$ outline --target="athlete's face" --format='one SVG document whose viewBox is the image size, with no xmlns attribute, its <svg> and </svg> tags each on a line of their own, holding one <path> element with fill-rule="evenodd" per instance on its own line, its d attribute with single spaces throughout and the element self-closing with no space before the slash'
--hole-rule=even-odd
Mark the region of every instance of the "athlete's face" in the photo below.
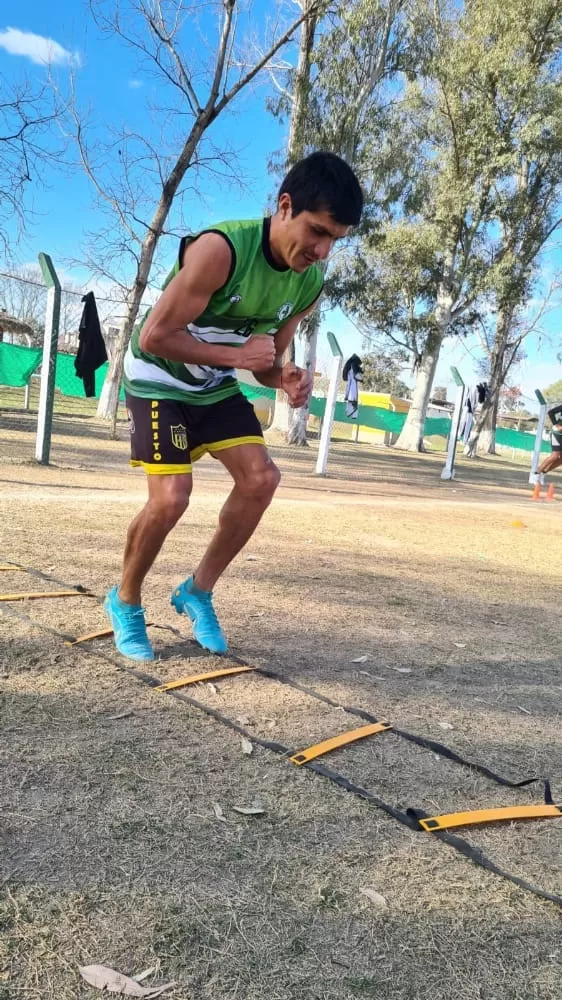
<svg viewBox="0 0 562 1000">
<path fill-rule="evenodd" d="M 335 242 L 348 234 L 350 226 L 340 224 L 326 211 L 304 211 L 293 217 L 290 194 L 283 194 L 280 199 L 278 209 L 280 222 L 278 251 L 287 265 L 296 272 L 301 273 L 313 264 L 326 259 L 329 255 Z"/>
</svg>

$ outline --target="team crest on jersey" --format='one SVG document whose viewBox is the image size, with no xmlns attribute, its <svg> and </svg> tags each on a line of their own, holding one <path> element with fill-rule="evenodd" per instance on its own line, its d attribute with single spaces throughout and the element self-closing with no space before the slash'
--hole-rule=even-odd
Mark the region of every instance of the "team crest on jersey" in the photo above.
<svg viewBox="0 0 562 1000">
<path fill-rule="evenodd" d="M 282 321 L 288 318 L 294 308 L 294 304 L 289 301 L 283 304 L 279 309 L 276 316 L 279 321 Z"/>
<path fill-rule="evenodd" d="M 238 294 L 235 294 L 230 297 L 230 303 L 234 304 L 238 303 L 242 300 L 242 296 Z"/>
<path fill-rule="evenodd" d="M 175 447 L 179 450 L 185 451 L 188 447 L 187 436 L 187 428 L 183 425 L 179 424 L 177 425 L 171 425 L 170 429 L 172 442 Z"/>
</svg>

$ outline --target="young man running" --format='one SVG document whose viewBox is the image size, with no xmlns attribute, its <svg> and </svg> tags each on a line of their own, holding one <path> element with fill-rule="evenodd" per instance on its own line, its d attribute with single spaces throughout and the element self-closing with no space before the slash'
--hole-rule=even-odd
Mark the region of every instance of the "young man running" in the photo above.
<svg viewBox="0 0 562 1000">
<path fill-rule="evenodd" d="M 535 482 L 544 485 L 544 476 L 562 465 L 562 403 L 558 403 L 547 411 L 552 425 L 550 439 L 551 437 L 551 453 L 538 467 L 535 476 Z"/>
<path fill-rule="evenodd" d="M 315 308 L 322 289 L 322 272 L 316 263 L 327 258 L 336 240 L 343 238 L 360 219 L 363 202 L 360 186 L 351 168 L 336 155 L 318 151 L 295 165 L 281 184 L 276 212 L 270 219 L 224 222 L 182 240 L 177 262 L 156 305 L 133 334 L 125 359 L 124 380 L 131 427 L 132 464 L 144 467 L 148 481 L 148 502 L 128 529 L 121 582 L 107 593 L 104 606 L 114 631 L 117 650 L 133 660 L 153 660 L 141 602 L 141 587 L 167 536 L 187 508 L 192 486 L 192 463 L 207 451 L 221 461 L 235 482 L 220 513 L 217 529 L 194 574 L 174 588 L 170 601 L 177 611 L 191 618 L 195 640 L 212 653 L 225 654 L 228 645 L 213 608 L 212 593 L 217 580 L 254 533 L 279 484 L 280 473 L 269 456 L 254 409 L 240 391 L 234 368 L 251 371 L 263 386 L 284 390 L 295 409 L 307 402 L 312 386 L 312 374 L 291 364 L 282 366 L 281 359 L 301 320 Z"/>
</svg>

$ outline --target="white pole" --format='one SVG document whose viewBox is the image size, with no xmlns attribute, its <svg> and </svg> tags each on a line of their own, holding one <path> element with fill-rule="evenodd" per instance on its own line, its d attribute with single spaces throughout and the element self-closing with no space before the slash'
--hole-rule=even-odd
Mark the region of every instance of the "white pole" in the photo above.
<svg viewBox="0 0 562 1000">
<path fill-rule="evenodd" d="M 465 387 L 463 380 L 455 367 L 451 367 L 451 371 L 457 387 L 455 402 L 448 442 L 446 462 L 441 474 L 441 479 L 446 480 L 453 480 L 455 477 L 454 467 L 457 442 L 463 405 L 464 401 Z"/>
<path fill-rule="evenodd" d="M 333 356 L 329 387 L 327 395 L 324 416 L 322 422 L 321 433 L 315 474 L 324 476 L 326 473 L 330 440 L 334 417 L 337 395 L 343 364 L 343 357 L 336 338 L 332 333 L 328 333 L 328 338 Z"/>
<path fill-rule="evenodd" d="M 540 404 L 538 420 L 534 447 L 531 464 L 531 471 L 529 475 L 529 483 L 534 484 L 536 480 L 537 469 L 540 463 L 541 446 L 546 418 L 547 404 L 542 394 L 539 390 L 535 390 L 535 394 Z"/>
<path fill-rule="evenodd" d="M 35 458 L 41 464 L 49 464 L 54 396 L 61 295 L 61 286 L 50 257 L 46 254 L 40 253 L 39 260 L 44 280 L 48 288 L 40 389 Z"/>
</svg>

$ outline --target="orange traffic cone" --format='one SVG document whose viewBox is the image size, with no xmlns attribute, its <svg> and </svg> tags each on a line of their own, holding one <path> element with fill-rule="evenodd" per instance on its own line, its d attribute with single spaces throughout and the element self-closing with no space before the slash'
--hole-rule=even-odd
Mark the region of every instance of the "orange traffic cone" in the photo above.
<svg viewBox="0 0 562 1000">
<path fill-rule="evenodd" d="M 541 499 L 541 487 L 540 483 L 537 482 L 534 487 L 533 493 L 532 496 L 532 500 L 537 501 Z"/>
<path fill-rule="evenodd" d="M 548 486 L 546 497 L 546 501 L 553 501 L 554 499 L 554 488 L 555 490 L 553 483 Z"/>
</svg>

